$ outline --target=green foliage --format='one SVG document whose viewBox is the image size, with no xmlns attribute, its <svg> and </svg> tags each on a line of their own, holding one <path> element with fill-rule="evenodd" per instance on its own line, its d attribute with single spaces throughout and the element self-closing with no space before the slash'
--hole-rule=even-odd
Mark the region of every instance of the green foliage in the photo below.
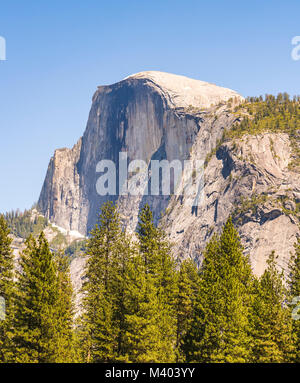
<svg viewBox="0 0 300 383">
<path fill-rule="evenodd" d="M 25 251 L 21 254 L 16 283 L 14 281 L 14 265 L 8 226 L 3 216 L 0 217 L 0 296 L 6 297 L 6 321 L 0 321 L 0 362 L 58 363 L 83 362 L 261 362 L 299 362 L 300 321 L 292 320 L 292 312 L 295 308 L 293 298 L 300 297 L 300 239 L 295 246 L 295 253 L 291 258 L 288 286 L 284 285 L 283 276 L 277 269 L 275 252 L 270 255 L 267 268 L 260 278 L 255 278 L 237 232 L 230 217 L 219 235 L 214 235 L 206 247 L 200 271 L 192 260 L 187 260 L 178 265 L 175 261 L 170 244 L 165 233 L 154 225 L 152 213 L 148 205 L 141 210 L 136 236 L 129 235 L 122 227 L 116 207 L 109 203 L 102 205 L 101 213 L 88 241 L 74 241 L 67 251 L 68 257 L 62 252 L 52 253 L 43 232 L 36 240 L 32 235 L 27 239 Z M 87 260 L 84 275 L 82 307 L 79 321 L 74 322 L 73 295 L 69 270 L 69 257 L 84 250 Z M 249 200 L 242 200 L 240 209 L 248 210 L 265 201 L 265 196 L 254 196 Z"/>
<path fill-rule="evenodd" d="M 56 355 L 55 362 L 60 363 L 70 363 L 78 360 L 78 353 L 76 347 L 76 341 L 73 326 L 74 315 L 73 292 L 70 276 L 69 263 L 69 259 L 62 253 L 60 252 L 56 255 L 55 259 L 57 267 L 57 298 L 55 306 L 55 315 L 56 325 L 54 341 L 56 349 Z"/>
<path fill-rule="evenodd" d="M 8 362 L 12 361 L 13 354 L 12 353 L 12 349 L 13 327 L 12 329 L 13 313 L 14 279 L 14 260 L 12 251 L 10 246 L 12 241 L 9 235 L 10 231 L 5 220 L 3 215 L 0 215 L 0 297 L 5 301 L 5 319 L 0 320 L 0 362 Z"/>
<path fill-rule="evenodd" d="M 263 194 L 252 194 L 250 198 L 242 196 L 241 195 L 240 200 L 239 202 L 235 208 L 232 214 L 233 217 L 238 219 L 240 221 L 243 214 L 249 211 L 251 211 L 251 215 L 256 215 L 259 207 L 263 205 L 268 199 L 269 198 L 267 195 Z"/>
<path fill-rule="evenodd" d="M 290 141 L 293 153 L 290 165 L 290 169 L 297 169 L 300 165 L 300 97 L 295 97 L 291 100 L 288 95 L 279 93 L 277 97 L 270 95 L 266 95 L 264 100 L 263 97 L 256 97 L 248 98 L 246 102 L 236 107 L 234 112 L 237 116 L 237 122 L 229 129 L 225 131 L 221 140 L 217 140 L 216 147 L 211 152 L 207 154 L 204 165 L 206 167 L 211 158 L 215 155 L 217 151 L 224 141 L 231 140 L 237 138 L 242 138 L 245 134 L 256 135 L 266 132 L 282 133 L 286 133 L 290 136 Z M 271 150 L 275 158 L 277 155 L 274 150 L 274 143 L 270 140 Z"/>
<path fill-rule="evenodd" d="M 40 233 L 48 224 L 48 220 L 44 217 L 40 215 L 33 216 L 31 210 L 26 210 L 22 213 L 18 211 L 13 211 L 6 213 L 5 218 L 8 225 L 11 230 L 11 233 L 18 237 L 24 238 L 25 239 L 32 235 L 36 238 Z"/>
<path fill-rule="evenodd" d="M 287 292 L 283 282 L 283 275 L 277 270 L 276 261 L 276 256 L 274 250 L 270 255 L 267 264 L 267 268 L 259 280 L 255 283 L 255 297 L 252 309 L 252 327 L 254 343 L 252 350 L 252 357 L 254 362 L 263 363 L 279 363 L 291 361 L 293 355 L 295 351 L 294 346 L 294 342 L 292 334 L 292 322 L 291 313 L 289 309 L 286 305 Z"/>
<path fill-rule="evenodd" d="M 145 268 L 146 273 L 150 275 L 153 279 L 154 285 L 157 291 L 159 316 L 160 338 L 160 360 L 163 362 L 174 362 L 176 357 L 174 347 L 176 336 L 175 310 L 174 305 L 176 297 L 177 289 L 175 277 L 176 271 L 176 267 L 169 243 L 164 232 L 154 225 L 152 213 L 148 204 L 142 208 L 139 218 L 138 228 L 137 229 L 140 247 L 140 251 L 144 260 Z"/>
<path fill-rule="evenodd" d="M 70 245 L 65 248 L 64 252 L 67 257 L 71 260 L 78 256 L 83 255 L 86 250 L 86 245 L 87 241 L 85 240 L 74 240 Z"/>
<path fill-rule="evenodd" d="M 163 346 L 160 325 L 159 299 L 152 275 L 147 272 L 146 266 L 143 258 L 139 252 L 135 257 L 130 261 L 126 278 L 126 287 L 124 297 L 125 297 L 124 304 L 126 308 L 126 312 L 124 324 L 124 361 L 129 362 L 159 362 L 163 360 L 165 356 L 161 354 Z"/>
<path fill-rule="evenodd" d="M 200 275 L 200 285 L 191 326 L 186 338 L 187 346 L 187 360 L 195 362 L 249 362 L 251 338 L 249 334 L 249 310 L 251 302 L 252 276 L 248 258 L 244 256 L 238 235 L 230 218 L 226 224 L 220 237 L 214 235 L 212 239 L 207 246 Z"/>
<path fill-rule="evenodd" d="M 148 206 L 142 209 L 138 233 L 139 244 L 135 243 L 122 229 L 116 207 L 110 203 L 103 204 L 99 222 L 91 233 L 87 248 L 88 259 L 85 275 L 85 281 L 83 289 L 84 297 L 83 303 L 84 313 L 81 318 L 80 331 L 84 360 L 95 362 L 142 362 L 175 361 L 175 313 L 173 309 L 176 288 L 175 277 L 175 266 L 168 243 L 163 232 L 154 226 L 151 212 Z"/>
<path fill-rule="evenodd" d="M 103 205 L 98 221 L 91 233 L 87 246 L 87 251 L 88 259 L 85 272 L 85 282 L 83 286 L 83 303 L 84 313 L 81 319 L 81 331 L 80 335 L 83 353 L 83 360 L 90 362 L 109 362 L 116 361 L 121 357 L 123 345 L 122 342 L 123 330 L 119 325 L 124 322 L 124 276 L 126 272 L 128 258 L 131 256 L 131 249 L 127 240 L 126 234 L 122 232 L 116 207 L 109 203 Z"/>
<path fill-rule="evenodd" d="M 66 238 L 61 232 L 57 230 L 57 233 L 53 240 L 50 243 L 50 245 L 52 249 L 61 250 L 67 246 L 67 242 Z"/>
<path fill-rule="evenodd" d="M 176 311 L 176 362 L 185 362 L 188 352 L 186 341 L 187 334 L 191 331 L 192 322 L 196 298 L 199 292 L 200 277 L 195 262 L 188 260 L 184 260 L 181 264 L 178 272 L 177 273 L 177 292 L 175 305 Z"/>
<path fill-rule="evenodd" d="M 244 134 L 259 134 L 266 131 L 277 132 L 286 132 L 293 135 L 300 127 L 300 101 L 298 97 L 290 100 L 288 94 L 278 94 L 277 98 L 271 95 L 266 95 L 265 100 L 261 98 L 256 98 L 248 99 L 248 101 L 240 106 L 240 111 L 242 116 L 245 116 L 240 123 L 235 124 L 231 130 L 227 132 L 227 136 L 232 137 L 240 137 Z"/>
<path fill-rule="evenodd" d="M 289 281 L 289 302 L 290 308 L 293 312 L 293 314 L 299 315 L 300 313 L 297 307 L 299 307 L 300 297 L 300 238 L 295 244 L 295 253 L 291 255 L 290 264 L 289 268 L 290 272 L 288 283 Z M 292 325 L 294 339 L 295 345 L 295 351 L 292 360 L 293 361 L 299 364 L 300 360 L 300 320 L 294 319 Z"/>
<path fill-rule="evenodd" d="M 63 361 L 71 361 L 71 345 L 69 341 L 71 331 L 70 324 L 72 320 L 72 313 L 70 308 L 71 290 L 70 284 L 67 276 L 67 272 L 63 270 L 62 262 L 55 262 L 54 256 L 51 252 L 47 240 L 42 232 L 37 241 L 31 236 L 26 240 L 26 247 L 21 255 L 20 264 L 21 269 L 18 273 L 17 290 L 15 302 L 14 338 L 15 346 L 15 361 L 29 363 L 48 363 L 62 361 L 62 356 L 66 357 Z M 62 320 L 67 321 L 62 324 Z M 66 346 L 66 350 L 62 351 Z"/>
<path fill-rule="evenodd" d="M 241 121 L 234 124 L 232 128 L 226 132 L 225 139 L 240 138 L 245 134 L 256 135 L 265 132 L 286 133 L 289 135 L 291 144 L 293 151 L 293 159 L 290 165 L 291 169 L 298 167 L 300 164 L 300 148 L 299 144 L 300 134 L 300 97 L 295 97 L 291 101 L 287 93 L 279 93 L 277 97 L 267 94 L 264 101 L 262 97 L 248 99 L 246 103 L 241 104 L 237 112 L 240 115 Z M 271 141 L 271 150 L 273 145 Z"/>
<path fill-rule="evenodd" d="M 26 239 L 31 235 L 35 238 L 37 238 L 41 232 L 48 226 L 56 233 L 55 237 L 51 240 L 50 245 L 51 249 L 58 250 L 64 250 L 65 253 L 69 258 L 71 260 L 85 251 L 86 240 L 75 240 L 70 244 L 68 246 L 67 240 L 64 234 L 60 232 L 57 228 L 49 224 L 48 220 L 44 217 L 35 212 L 31 209 L 32 210 L 25 210 L 22 214 L 19 210 L 6 213 L 5 218 L 8 225 L 10 229 L 12 234 L 18 237 Z"/>
</svg>

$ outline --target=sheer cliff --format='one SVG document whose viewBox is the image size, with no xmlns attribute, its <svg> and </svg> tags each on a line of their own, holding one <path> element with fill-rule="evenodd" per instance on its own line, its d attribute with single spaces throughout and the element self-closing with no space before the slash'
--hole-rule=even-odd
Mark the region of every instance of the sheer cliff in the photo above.
<svg viewBox="0 0 300 383">
<path fill-rule="evenodd" d="M 56 224 L 69 230 L 76 230 L 86 235 L 94 224 L 100 205 L 108 199 L 118 199 L 124 220 L 134 228 L 140 204 L 147 201 L 154 210 L 156 220 L 168 205 L 168 197 L 147 198 L 135 197 L 101 196 L 97 193 L 96 186 L 98 175 L 96 171 L 97 162 L 104 159 L 113 160 L 119 170 L 119 152 L 127 152 L 128 162 L 135 160 L 145 160 L 148 164 L 151 159 L 184 160 L 189 158 L 190 150 L 197 136 L 201 135 L 201 158 L 203 159 L 221 137 L 224 129 L 232 124 L 234 116 L 222 113 L 217 121 L 208 111 L 219 103 L 234 99 L 238 102 L 243 99 L 236 92 L 207 83 L 161 72 L 143 72 L 129 77 L 118 83 L 108 86 L 100 86 L 94 96 L 86 130 L 82 138 L 72 149 L 58 149 L 50 162 L 38 204 L 46 217 Z"/>
<path fill-rule="evenodd" d="M 192 257 L 201 260 L 201 255 L 206 242 L 214 232 L 218 231 L 231 214 L 240 233 L 245 249 L 249 253 L 255 273 L 261 274 L 265 267 L 266 258 L 273 249 L 279 256 L 279 263 L 285 270 L 294 243 L 299 235 L 300 187 L 299 169 L 290 166 L 295 159 L 295 147 L 300 143 L 297 124 L 293 135 L 279 129 L 255 132 L 249 131 L 238 137 L 224 134 L 240 124 L 246 116 L 238 112 L 240 105 L 244 103 L 243 97 L 229 89 L 185 77 L 158 72 L 141 72 L 112 85 L 99 87 L 94 96 L 86 129 L 83 136 L 73 148 L 57 150 L 50 162 L 39 201 L 39 208 L 50 221 L 67 230 L 74 230 L 86 235 L 94 224 L 101 204 L 109 199 L 117 202 L 125 225 L 134 231 L 140 207 L 148 202 L 157 221 L 162 217 L 161 222 L 174 244 L 177 255 L 181 258 Z M 184 185 L 180 183 L 182 194 L 166 196 L 100 196 L 96 190 L 98 162 L 104 159 L 113 161 L 119 170 L 119 152 L 127 152 L 128 162 L 139 159 L 149 164 L 151 160 L 203 160 L 205 165 L 202 195 L 197 206 L 192 206 L 184 195 Z M 73 262 L 73 274 L 79 279 L 82 260 Z M 252 115 L 247 112 L 247 118 Z"/>
</svg>

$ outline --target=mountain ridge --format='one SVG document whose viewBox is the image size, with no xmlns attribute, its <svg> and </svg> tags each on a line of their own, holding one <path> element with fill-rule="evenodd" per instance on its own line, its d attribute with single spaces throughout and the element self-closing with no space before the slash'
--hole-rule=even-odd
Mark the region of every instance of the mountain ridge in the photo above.
<svg viewBox="0 0 300 383">
<path fill-rule="evenodd" d="M 96 211 L 107 198 L 99 198 L 95 190 L 96 176 L 96 164 L 103 159 L 111 159 L 118 165 L 118 153 L 124 151 L 128 152 L 128 160 L 143 159 L 148 163 L 152 157 L 164 158 L 170 161 L 174 159 L 184 160 L 188 158 L 190 149 L 196 136 L 201 129 L 201 122 L 207 119 L 208 111 L 198 107 L 173 109 L 168 99 L 168 91 L 163 92 L 157 86 L 145 79 L 134 79 L 130 78 L 112 85 L 99 88 L 93 98 L 93 102 L 86 130 L 83 136 L 72 149 L 57 150 L 50 161 L 48 170 L 39 201 L 40 208 L 48 219 L 69 230 L 76 230 L 85 235 L 95 223 Z M 220 129 L 216 128 L 214 132 L 209 132 L 210 128 L 206 127 L 206 142 L 211 149 L 220 137 L 224 128 L 220 119 Z M 150 198 L 150 205 L 158 203 L 160 207 L 153 206 L 157 220 L 161 213 L 166 207 L 166 201 L 162 198 L 154 200 Z M 235 92 L 222 88 L 217 88 L 226 101 Z M 234 101 L 238 103 L 244 99 L 240 96 Z M 210 104 L 221 99 L 210 99 Z M 207 154 L 205 149 L 202 158 Z M 189 80 L 197 84 L 197 80 Z M 215 91 L 216 85 L 211 85 Z M 134 219 L 136 224 L 137 212 Z"/>
<path fill-rule="evenodd" d="M 175 252 L 180 259 L 190 257 L 201 261 L 204 246 L 214 232 L 218 232 L 231 214 L 240 233 L 245 250 L 249 254 L 255 272 L 261 275 L 266 265 L 266 260 L 271 250 L 279 251 L 279 266 L 285 270 L 294 243 L 299 235 L 299 218 L 296 212 L 300 201 L 299 171 L 290 168 L 299 142 L 297 132 L 299 100 L 291 102 L 283 95 L 273 98 L 246 100 L 235 92 L 206 83 L 160 72 L 143 72 L 130 76 L 115 84 L 99 87 L 94 96 L 86 130 L 83 136 L 72 149 L 57 150 L 51 159 L 39 201 L 39 206 L 44 215 L 52 222 L 68 230 L 75 230 L 86 236 L 96 222 L 100 206 L 109 199 L 117 204 L 123 223 L 129 230 L 134 231 L 137 224 L 139 211 L 146 202 L 151 206 L 156 223 L 160 221 L 175 245 Z M 181 195 L 164 196 L 98 196 L 95 185 L 99 176 L 96 171 L 97 163 L 105 158 L 119 165 L 119 152 L 127 152 L 129 161 L 142 158 L 148 165 L 153 160 L 203 160 L 205 164 L 204 199 L 194 210 Z M 217 88 L 224 97 L 222 101 L 216 98 L 210 99 L 209 106 L 199 103 L 195 106 L 187 101 L 184 89 L 179 97 L 174 89 L 190 82 Z M 178 80 L 171 91 L 166 84 L 174 76 Z M 281 202 L 282 195 L 286 195 L 288 201 Z M 291 115 L 291 122 L 283 120 Z M 178 103 L 173 102 L 176 93 Z M 255 131 L 257 124 L 263 127 Z"/>
</svg>

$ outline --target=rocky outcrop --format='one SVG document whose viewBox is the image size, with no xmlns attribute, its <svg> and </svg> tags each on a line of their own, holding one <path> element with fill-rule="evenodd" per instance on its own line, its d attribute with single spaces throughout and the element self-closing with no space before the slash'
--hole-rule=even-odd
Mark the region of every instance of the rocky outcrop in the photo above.
<svg viewBox="0 0 300 383">
<path fill-rule="evenodd" d="M 293 245 L 300 234 L 299 225 L 300 216 L 296 208 L 300 205 L 300 175 L 288 169 L 292 154 L 289 138 L 287 134 L 266 133 L 258 136 L 245 136 L 241 139 L 224 143 L 216 152 L 209 162 L 205 170 L 204 194 L 196 214 L 192 214 L 191 208 L 184 199 L 180 201 L 174 197 L 170 201 L 168 214 L 163 218 L 163 224 L 175 245 L 176 252 L 183 257 L 198 258 L 201 262 L 201 256 L 204 246 L 214 232 L 218 232 L 231 213 L 241 236 L 246 252 L 250 255 L 251 263 L 256 274 L 260 275 L 265 268 L 268 255 L 274 250 L 279 255 L 278 264 L 286 271 L 290 253 L 293 249 Z M 192 157 L 198 157 L 198 146 L 196 141 L 192 151 Z"/>
<path fill-rule="evenodd" d="M 75 244 L 76 242 L 83 241 L 86 239 L 83 235 L 76 231 L 67 230 L 54 224 L 47 222 L 43 228 L 43 231 L 52 251 L 54 251 L 66 249 L 70 246 Z M 17 263 L 23 250 L 25 249 L 26 245 L 25 243 L 28 235 L 19 236 L 21 235 L 17 233 L 12 228 L 10 236 L 12 240 L 12 245 L 11 245 L 15 259 Z M 30 219 L 33 223 L 37 218 L 45 218 L 34 208 L 26 212 L 26 214 L 30 214 Z M 32 236 L 37 239 L 40 233 L 40 229 L 38 230 L 34 229 L 31 233 Z M 81 252 L 78 250 L 75 256 L 80 254 Z"/>
<path fill-rule="evenodd" d="M 66 229 L 84 232 L 85 228 L 80 225 L 80 218 L 84 207 L 81 203 L 82 199 L 81 197 L 80 176 L 78 172 L 77 165 L 80 158 L 81 146 L 81 138 L 76 145 L 71 149 L 64 148 L 56 150 L 54 155 L 50 161 L 39 201 L 39 207 L 45 216 L 53 222 Z"/>
<path fill-rule="evenodd" d="M 119 167 L 119 152 L 127 152 L 128 162 L 138 159 L 148 162 L 152 159 L 184 160 L 189 157 L 190 150 L 197 136 L 201 136 L 201 158 L 205 158 L 206 154 L 213 148 L 222 135 L 224 129 L 232 124 L 234 117 L 224 112 L 217 121 L 209 111 L 218 104 L 233 99 L 237 104 L 242 98 L 236 92 L 200 81 L 189 79 L 185 77 L 158 72 L 143 72 L 129 77 L 118 83 L 108 86 L 100 86 L 94 96 L 86 130 L 81 140 L 71 149 L 57 150 L 51 160 L 39 201 L 40 209 L 50 221 L 69 230 L 76 230 L 86 235 L 94 224 L 101 205 L 108 199 L 119 200 L 120 209 L 125 221 L 133 230 L 136 224 L 138 212 L 141 204 L 148 202 L 154 211 L 156 220 L 167 207 L 168 199 L 163 197 L 147 198 L 135 197 L 101 196 L 97 193 L 96 184 L 99 175 L 96 171 L 96 166 L 99 161 L 105 159 L 112 160 Z"/>
<path fill-rule="evenodd" d="M 147 202 L 152 207 L 156 221 L 163 215 L 161 222 L 175 246 L 175 252 L 180 258 L 192 257 L 201 260 L 203 248 L 214 232 L 218 232 L 231 213 L 240 233 L 246 252 L 250 254 L 253 269 L 259 276 L 265 268 L 266 258 L 273 249 L 278 253 L 280 266 L 285 269 L 295 241 L 299 233 L 300 174 L 288 168 L 293 154 L 288 135 L 271 133 L 255 136 L 247 135 L 240 139 L 230 140 L 220 144 L 225 129 L 229 129 L 238 119 L 232 108 L 244 99 L 234 91 L 203 82 L 160 72 L 141 72 L 113 85 L 99 87 L 94 96 L 86 130 L 83 136 L 73 148 L 57 150 L 51 160 L 39 201 L 40 209 L 50 221 L 68 230 L 74 230 L 86 235 L 95 223 L 101 204 L 109 199 L 117 202 L 123 223 L 134 231 L 136 226 L 138 214 L 142 205 Z M 184 196 L 183 183 L 180 195 L 164 196 L 101 196 L 97 193 L 96 185 L 99 175 L 96 170 L 98 162 L 104 159 L 112 160 L 119 167 L 119 152 L 127 152 L 128 162 L 137 159 L 144 160 L 148 165 L 151 160 L 205 160 L 204 184 L 196 207 Z M 72 262 L 71 270 L 76 286 L 80 285 L 80 271 L 83 266 L 83 259 L 78 259 Z"/>
</svg>

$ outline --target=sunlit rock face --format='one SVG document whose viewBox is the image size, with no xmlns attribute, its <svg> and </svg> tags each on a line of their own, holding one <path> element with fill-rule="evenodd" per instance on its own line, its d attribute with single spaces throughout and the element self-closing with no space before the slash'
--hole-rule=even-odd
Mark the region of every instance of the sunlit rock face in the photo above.
<svg viewBox="0 0 300 383">
<path fill-rule="evenodd" d="M 162 72 L 141 72 L 113 85 L 99 87 L 94 96 L 86 130 L 82 138 L 72 149 L 58 149 L 50 161 L 44 185 L 39 200 L 39 205 L 46 216 L 55 223 L 69 230 L 76 230 L 85 235 L 94 224 L 101 204 L 107 200 L 119 200 L 120 212 L 124 221 L 134 230 L 140 206 L 147 202 L 151 204 L 156 221 L 167 207 L 169 196 L 142 197 L 138 196 L 123 197 L 115 196 L 100 196 L 95 187 L 99 176 L 96 171 L 97 163 L 104 159 L 112 160 L 117 166 L 117 193 L 118 189 L 119 152 L 127 152 L 128 162 L 138 159 L 149 163 L 152 158 L 158 160 L 165 159 L 171 161 L 175 159 L 184 160 L 189 158 L 191 148 L 197 137 L 201 135 L 201 158 L 203 159 L 221 136 L 224 128 L 231 124 L 234 117 L 221 113 L 221 118 L 213 123 L 208 111 L 219 103 L 235 98 L 237 102 L 243 98 L 235 92 L 212 84 Z"/>
<path fill-rule="evenodd" d="M 284 134 L 267 133 L 259 136 L 248 136 L 216 146 L 225 129 L 229 129 L 238 118 L 228 106 L 228 102 L 237 105 L 244 99 L 236 92 L 207 83 L 161 72 L 141 72 L 112 85 L 99 87 L 95 93 L 85 133 L 73 148 L 57 150 L 50 162 L 39 201 L 43 214 L 60 227 L 86 235 L 95 223 L 101 204 L 109 199 L 117 202 L 122 220 L 129 229 L 135 230 L 139 211 L 145 202 L 151 205 L 156 221 L 163 215 L 161 223 L 169 235 L 174 247 L 175 254 L 182 259 L 187 257 L 196 258 L 201 262 L 204 247 L 214 232 L 219 232 L 231 213 L 256 274 L 261 275 L 266 265 L 266 258 L 273 249 L 277 252 L 279 265 L 286 270 L 289 257 L 299 233 L 299 222 L 295 213 L 300 199 L 300 183 L 299 174 L 289 169 L 292 151 L 288 136 Z M 116 165 L 117 191 L 118 186 L 119 152 L 127 152 L 128 163 L 134 160 L 144 160 L 148 166 L 151 160 L 206 160 L 202 195 L 197 208 L 193 208 L 180 190 L 180 195 L 161 196 L 100 196 L 96 188 L 98 178 L 97 165 L 101 160 L 112 160 Z M 80 266 L 83 261 L 75 260 L 72 264 L 72 273 L 76 285 L 80 284 Z"/>
<path fill-rule="evenodd" d="M 242 138 L 222 144 L 208 163 L 205 172 L 204 193 L 196 214 L 191 214 L 190 206 L 179 202 L 175 196 L 170 199 L 168 213 L 163 219 L 163 224 L 175 246 L 175 252 L 182 258 L 191 257 L 201 260 L 204 247 L 214 232 L 219 232 L 230 215 L 239 231 L 245 251 L 249 255 L 254 272 L 258 275 L 262 274 L 266 266 L 266 260 L 273 249 L 278 256 L 278 264 L 283 270 L 287 270 L 290 254 L 294 250 L 293 246 L 300 234 L 299 227 L 299 220 L 296 213 L 296 207 L 300 202 L 300 174 L 289 169 L 292 153 L 290 142 L 287 134 L 266 133 L 261 135 L 253 136 L 247 135 Z M 198 156 L 198 146 L 196 141 L 191 153 L 191 158 Z"/>
</svg>

